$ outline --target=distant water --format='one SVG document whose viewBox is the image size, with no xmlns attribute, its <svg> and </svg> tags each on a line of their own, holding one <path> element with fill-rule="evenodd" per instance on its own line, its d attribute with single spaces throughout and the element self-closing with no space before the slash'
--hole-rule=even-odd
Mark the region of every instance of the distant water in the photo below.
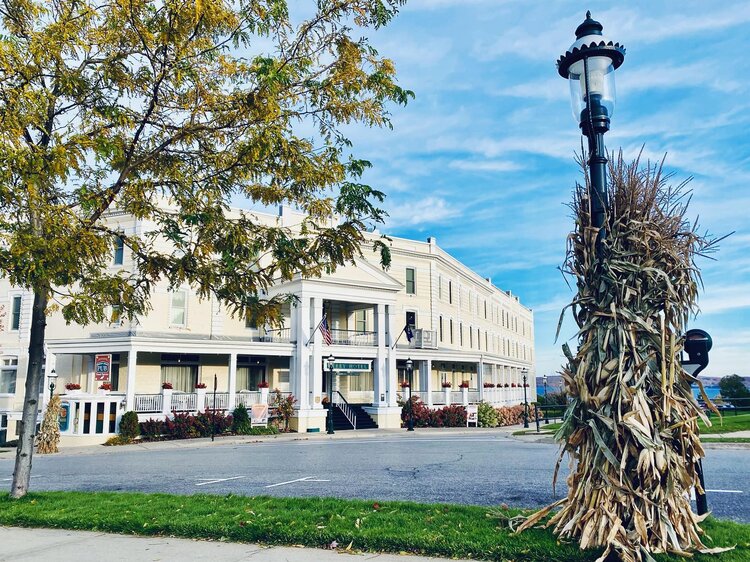
<svg viewBox="0 0 750 562">
<path fill-rule="evenodd" d="M 714 399 L 719 393 L 720 395 L 720 390 L 718 386 L 705 386 L 704 389 L 709 399 Z M 544 393 L 544 385 L 537 385 L 537 396 L 542 396 Z M 700 392 L 697 386 L 693 386 L 693 393 L 696 398 L 700 398 Z M 557 392 L 561 389 L 559 389 L 548 385 L 547 389 L 548 393 Z"/>
</svg>

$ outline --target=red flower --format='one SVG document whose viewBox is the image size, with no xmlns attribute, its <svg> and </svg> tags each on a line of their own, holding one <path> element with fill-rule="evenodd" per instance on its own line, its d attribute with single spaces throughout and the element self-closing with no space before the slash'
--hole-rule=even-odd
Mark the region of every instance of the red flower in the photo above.
<svg viewBox="0 0 750 562">
<path fill-rule="evenodd" d="M 265 389 L 269 388 L 269 383 L 266 381 L 262 381 L 258 383 L 258 389 Z"/>
<path fill-rule="evenodd" d="M 166 382 L 162 383 L 162 389 L 169 389 L 169 390 L 173 389 L 173 386 L 171 382 L 165 381 Z"/>
<path fill-rule="evenodd" d="M 199 382 L 195 384 L 195 389 L 206 389 L 207 387 L 205 383 L 203 382 Z"/>
<path fill-rule="evenodd" d="M 408 381 L 404 380 L 405 381 L 401 381 L 400 386 L 403 388 L 408 388 L 410 387 L 410 383 Z"/>
<path fill-rule="evenodd" d="M 65 387 L 68 390 L 80 390 L 81 388 L 80 384 L 71 382 L 66 384 Z"/>
<path fill-rule="evenodd" d="M 109 383 L 103 383 L 103 384 L 99 386 L 99 389 L 107 391 L 111 391 L 112 389 L 112 385 Z"/>
</svg>

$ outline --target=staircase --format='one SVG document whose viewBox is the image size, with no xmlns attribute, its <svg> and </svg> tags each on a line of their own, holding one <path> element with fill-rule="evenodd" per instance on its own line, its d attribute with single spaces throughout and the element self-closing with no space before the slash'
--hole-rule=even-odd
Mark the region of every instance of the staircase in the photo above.
<svg viewBox="0 0 750 562">
<path fill-rule="evenodd" d="M 365 411 L 360 405 L 350 404 L 349 407 L 351 411 L 356 417 L 356 429 L 374 429 L 378 427 L 374 421 Z M 334 406 L 333 411 L 333 419 L 334 431 L 352 430 L 353 428 L 352 424 L 339 407 Z"/>
</svg>

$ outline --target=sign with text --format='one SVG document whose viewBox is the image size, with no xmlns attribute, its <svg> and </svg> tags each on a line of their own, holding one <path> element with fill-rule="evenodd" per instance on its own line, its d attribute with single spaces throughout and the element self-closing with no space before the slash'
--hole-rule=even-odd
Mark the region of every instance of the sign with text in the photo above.
<svg viewBox="0 0 750 562">
<path fill-rule="evenodd" d="M 111 354 L 100 354 L 95 356 L 95 381 L 102 381 L 106 382 L 110 380 L 111 365 L 112 359 Z"/>
<path fill-rule="evenodd" d="M 372 368 L 372 362 L 368 360 L 338 360 L 333 362 L 332 369 L 335 372 L 369 372 Z M 325 363 L 325 370 L 331 370 L 331 363 L 326 360 Z"/>
</svg>

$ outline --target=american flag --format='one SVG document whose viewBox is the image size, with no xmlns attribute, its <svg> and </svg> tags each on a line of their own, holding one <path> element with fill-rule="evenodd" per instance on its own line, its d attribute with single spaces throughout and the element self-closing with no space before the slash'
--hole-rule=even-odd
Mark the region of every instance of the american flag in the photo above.
<svg viewBox="0 0 750 562">
<path fill-rule="evenodd" d="M 331 333 L 328 326 L 327 319 L 326 315 L 324 314 L 321 322 L 319 328 L 324 340 L 327 345 L 332 345 L 332 338 Z"/>
</svg>

